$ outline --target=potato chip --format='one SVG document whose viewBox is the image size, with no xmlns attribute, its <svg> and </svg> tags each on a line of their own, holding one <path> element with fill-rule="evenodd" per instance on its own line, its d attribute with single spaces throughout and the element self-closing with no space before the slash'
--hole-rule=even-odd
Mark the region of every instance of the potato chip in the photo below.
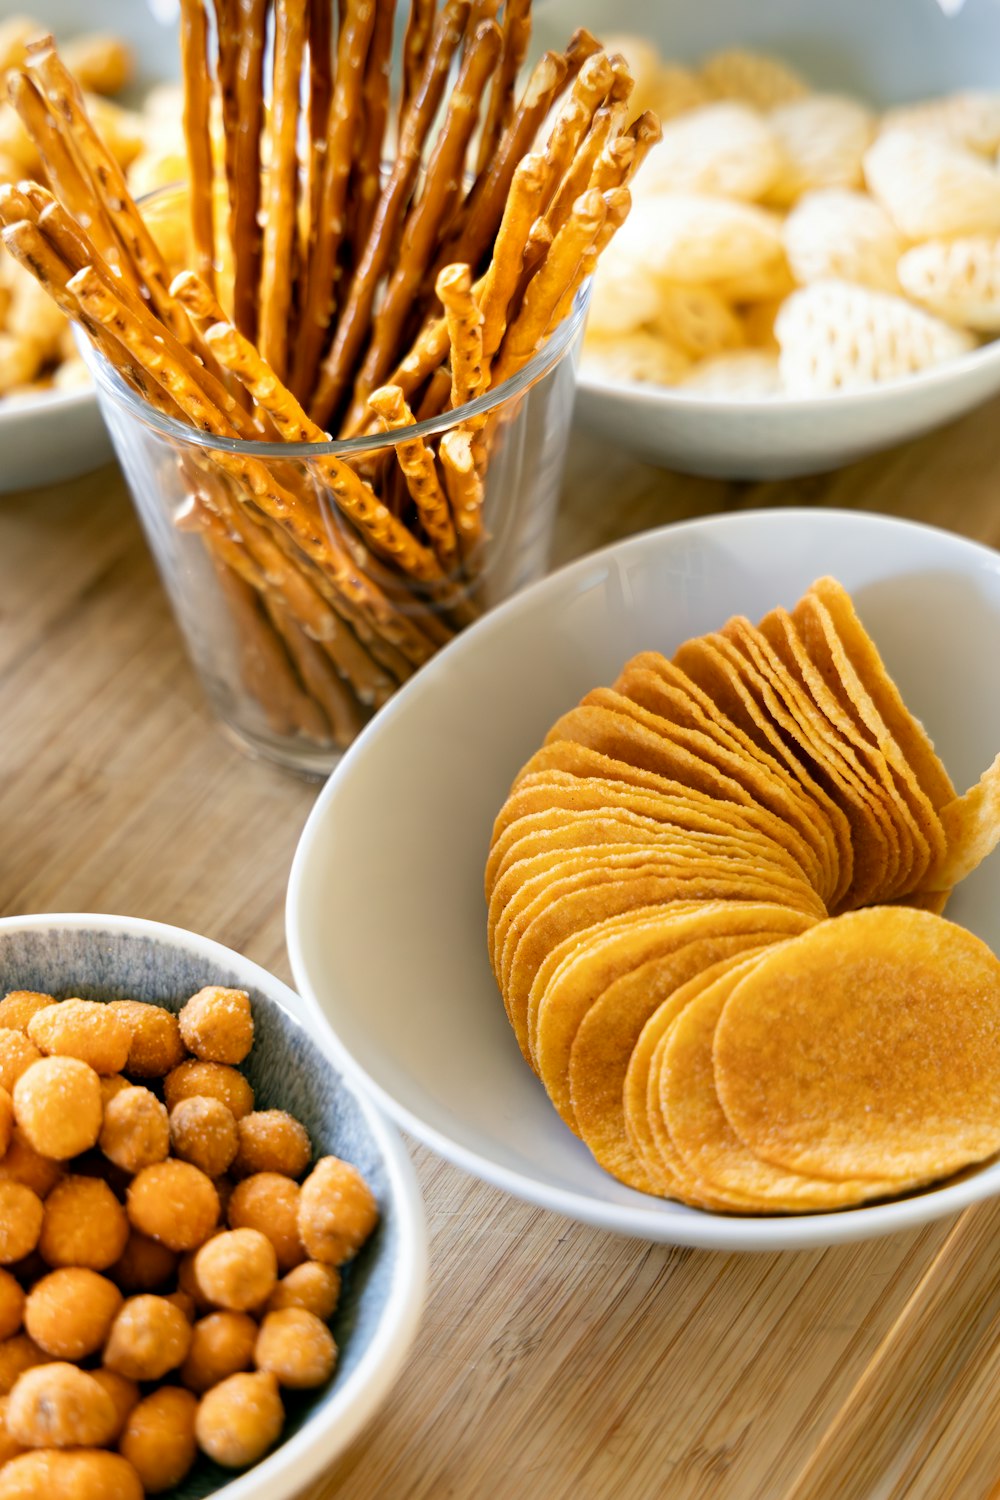
<svg viewBox="0 0 1000 1500">
<path fill-rule="evenodd" d="M 994 849 L 1000 841 L 1000 756 L 998 756 L 973 787 L 962 796 L 945 805 L 939 812 L 946 843 L 946 851 L 940 863 L 930 871 L 925 884 L 936 892 L 942 888 L 945 894 L 975 869 Z"/>
<path fill-rule="evenodd" d="M 643 329 L 610 337 L 586 336 L 581 365 L 591 377 L 614 382 L 628 382 L 673 385 L 683 379 L 691 364 L 690 357 L 661 334 Z"/>
<path fill-rule="evenodd" d="M 775 206 L 788 206 L 808 191 L 830 188 L 860 188 L 863 184 L 863 156 L 874 136 L 876 126 L 874 114 L 856 99 L 836 94 L 814 93 L 775 107 L 766 118 L 785 158 L 785 166 L 772 182 L 766 193 L 767 201 Z"/>
<path fill-rule="evenodd" d="M 897 268 L 900 283 L 905 294 L 942 318 L 982 333 L 1000 333 L 1000 236 L 970 236 L 952 240 L 929 240 L 905 252 L 900 258 Z"/>
<path fill-rule="evenodd" d="M 704 358 L 685 375 L 680 382 L 681 389 L 712 398 L 737 401 L 751 401 L 766 398 L 778 394 L 781 388 L 778 355 L 763 349 L 738 349 Z"/>
<path fill-rule="evenodd" d="M 760 112 L 742 103 L 723 101 L 693 109 L 664 125 L 661 139 L 634 183 L 637 197 L 643 201 L 650 195 L 672 192 L 710 194 L 751 201 L 763 197 L 775 182 L 787 172 L 789 167 L 773 130 Z"/>
<path fill-rule="evenodd" d="M 774 326 L 781 350 L 779 361 L 783 384 L 790 395 L 805 395 L 864 388 L 883 381 L 900 378 L 969 351 L 976 345 L 973 337 L 897 297 L 842 281 L 818 281 L 794 293 L 784 304 Z"/>
<path fill-rule="evenodd" d="M 735 349 L 745 341 L 743 326 L 731 307 L 712 287 L 705 286 L 660 283 L 658 305 L 651 321 L 654 329 L 692 358 L 698 360 L 728 350 Z"/>
<path fill-rule="evenodd" d="M 912 240 L 1000 232 L 1000 175 L 978 155 L 945 139 L 899 128 L 882 132 L 865 154 L 864 162 L 865 179 L 872 194 L 886 209 L 899 231 Z"/>
<path fill-rule="evenodd" d="M 904 129 L 923 134 L 936 135 L 984 155 L 991 156 L 1000 148 L 1000 91 L 970 90 L 955 93 L 939 98 L 897 107 L 886 112 L 881 122 L 884 130 Z"/>
<path fill-rule="evenodd" d="M 857 1178 L 929 1180 L 946 1175 L 1000 1150 L 1000 962 L 980 939 L 945 919 L 904 907 L 875 907 L 826 922 L 762 957 L 729 997 L 714 1035 L 714 1069 L 719 1098 L 732 1127 L 754 1153 L 784 1169 L 837 1180 Z"/>
<path fill-rule="evenodd" d="M 807 86 L 802 77 L 783 60 L 773 55 L 742 48 L 733 48 L 713 53 L 704 60 L 700 75 L 709 89 L 716 97 L 742 100 L 761 109 L 769 109 L 807 94 Z"/>
<path fill-rule="evenodd" d="M 883 207 L 867 194 L 837 187 L 806 193 L 790 213 L 783 226 L 784 247 L 795 279 L 802 284 L 831 279 L 849 282 L 896 294 L 900 289 L 897 267 L 905 242 Z"/>
<path fill-rule="evenodd" d="M 642 213 L 631 214 L 616 236 L 617 249 L 643 273 L 651 273 L 678 282 L 699 284 L 755 274 L 784 259 L 779 220 L 775 215 L 754 205 L 692 193 L 663 193 L 643 198 Z"/>
</svg>

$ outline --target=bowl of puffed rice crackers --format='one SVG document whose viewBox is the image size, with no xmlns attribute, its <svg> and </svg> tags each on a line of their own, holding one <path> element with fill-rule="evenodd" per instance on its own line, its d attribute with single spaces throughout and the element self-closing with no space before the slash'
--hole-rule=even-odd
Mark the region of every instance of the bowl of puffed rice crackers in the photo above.
<svg viewBox="0 0 1000 1500">
<path fill-rule="evenodd" d="M 548 0 L 538 19 L 555 27 L 568 10 L 628 57 L 639 103 L 660 115 L 664 133 L 634 185 L 634 211 L 603 257 L 594 285 L 580 377 L 579 413 L 588 425 L 655 462 L 687 471 L 736 478 L 774 478 L 829 469 L 948 422 L 1000 391 L 1000 97 L 993 60 L 1000 50 L 1000 9 L 990 0 L 967 0 L 956 15 L 937 0 L 845 0 L 835 7 L 795 0 L 705 0 L 695 7 L 636 0 L 624 18 L 597 0 Z"/>
</svg>

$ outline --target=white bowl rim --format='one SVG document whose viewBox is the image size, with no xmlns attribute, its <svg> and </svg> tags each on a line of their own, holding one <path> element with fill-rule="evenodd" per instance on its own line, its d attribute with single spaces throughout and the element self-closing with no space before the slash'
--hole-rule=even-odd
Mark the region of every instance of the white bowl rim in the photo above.
<svg viewBox="0 0 1000 1500">
<path fill-rule="evenodd" d="M 228 1500 L 270 1500 L 295 1495 L 341 1453 L 374 1415 L 395 1382 L 414 1341 L 426 1297 L 428 1262 L 426 1219 L 415 1170 L 400 1136 L 368 1098 L 345 1081 L 382 1156 L 398 1221 L 401 1253 L 374 1339 L 363 1354 L 343 1391 L 336 1394 L 322 1413 L 307 1418 L 299 1430 L 254 1467 L 236 1476 L 212 1493 Z M 222 944 L 186 929 L 149 919 L 102 913 L 47 913 L 0 917 L 0 931 L 109 931 L 153 939 L 245 974 L 250 985 L 274 998 L 337 1068 L 339 1061 L 328 1044 L 328 1032 L 307 1028 L 296 1007 L 296 997 L 286 984 L 254 962 Z"/>
<path fill-rule="evenodd" d="M 37 392 L 29 399 L 18 398 L 8 404 L 6 397 L 0 397 L 0 428 L 17 425 L 20 420 L 42 414 L 52 414 L 77 408 L 96 407 L 97 397 L 96 387 L 91 384 L 67 390 L 50 389 Z"/>
<path fill-rule="evenodd" d="M 705 530 L 730 531 L 761 525 L 779 530 L 797 522 L 818 529 L 848 524 L 873 530 L 914 531 L 937 536 L 958 551 L 996 566 L 1000 557 L 995 549 L 937 526 L 874 512 L 792 507 L 721 513 L 664 525 L 618 541 L 569 562 L 497 606 L 452 641 L 383 707 L 346 753 L 319 794 L 304 827 L 292 863 L 286 897 L 286 943 L 298 990 L 327 1034 L 340 1068 L 372 1095 L 402 1129 L 460 1168 L 517 1198 L 597 1228 L 645 1240 L 727 1252 L 793 1250 L 823 1247 L 905 1230 L 957 1212 L 974 1203 L 1000 1193 L 1000 1161 L 954 1183 L 884 1203 L 837 1212 L 782 1216 L 730 1216 L 693 1209 L 671 1215 L 667 1234 L 662 1203 L 636 1192 L 636 1206 L 607 1203 L 577 1191 L 556 1187 L 499 1164 L 429 1125 L 400 1103 L 367 1072 L 342 1043 L 319 1000 L 307 960 L 298 915 L 304 907 L 303 893 L 313 853 L 322 836 L 326 806 L 336 795 L 340 778 L 364 753 L 369 739 L 386 732 L 404 705 L 462 653 L 474 651 L 481 635 L 503 630 L 507 619 L 562 591 L 588 572 L 651 546 L 668 545 L 671 538 Z"/>
</svg>

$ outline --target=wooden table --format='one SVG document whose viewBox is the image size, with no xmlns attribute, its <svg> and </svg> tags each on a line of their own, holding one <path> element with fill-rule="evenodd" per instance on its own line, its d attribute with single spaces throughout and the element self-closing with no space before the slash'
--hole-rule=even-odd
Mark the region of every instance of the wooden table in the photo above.
<svg viewBox="0 0 1000 1500">
<path fill-rule="evenodd" d="M 1000 1482 L 1000 1284 L 994 1274 L 1000 1203 L 898 1237 L 821 1252 L 731 1257 L 636 1243 L 577 1225 L 505 1197 L 413 1146 L 431 1230 L 431 1294 L 413 1355 L 383 1412 L 310 1497 L 393 1500 L 846 1500 L 984 1500 Z M 89 910 L 137 914 L 190 927 L 231 945 L 287 979 L 282 907 L 289 862 L 317 788 L 242 758 L 216 730 L 186 659 L 117 472 L 110 468 L 58 489 L 0 498 L 0 910 L 7 913 Z M 577 432 L 568 469 L 557 549 L 559 561 L 636 530 L 723 509 L 803 504 L 871 509 L 926 520 L 1000 546 L 1000 404 L 995 403 L 944 431 L 829 476 L 754 486 L 688 479 L 652 469 Z"/>
</svg>

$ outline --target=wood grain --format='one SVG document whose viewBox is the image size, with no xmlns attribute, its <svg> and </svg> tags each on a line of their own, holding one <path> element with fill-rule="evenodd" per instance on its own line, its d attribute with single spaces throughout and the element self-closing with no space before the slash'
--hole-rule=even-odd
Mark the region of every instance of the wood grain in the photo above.
<svg viewBox="0 0 1000 1500">
<path fill-rule="evenodd" d="M 381 1414 L 310 1496 L 310 1500 L 522 1500 L 833 1500 L 988 1500 L 1000 1479 L 1000 1295 L 993 1272 L 1000 1208 L 985 1205 L 954 1220 L 881 1241 L 801 1254 L 728 1257 L 630 1242 L 545 1214 L 478 1183 L 413 1145 L 433 1238 L 430 1298 L 413 1356 Z M 206 932 L 287 978 L 282 903 L 288 867 L 316 787 L 244 758 L 217 730 L 194 679 L 116 470 L 109 469 L 57 489 L 0 498 L 0 911 L 101 910 L 145 915 Z M 786 483 L 743 485 L 688 478 L 653 469 L 578 431 L 574 433 L 556 542 L 557 563 L 637 530 L 724 510 L 802 505 L 876 510 L 915 518 L 1000 545 L 1000 402 L 945 430 L 833 474 Z"/>
</svg>

